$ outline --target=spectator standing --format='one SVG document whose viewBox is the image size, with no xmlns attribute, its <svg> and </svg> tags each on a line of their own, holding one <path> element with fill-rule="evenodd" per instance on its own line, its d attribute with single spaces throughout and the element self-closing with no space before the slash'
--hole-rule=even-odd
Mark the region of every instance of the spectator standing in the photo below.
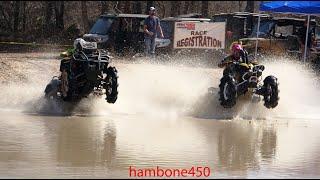
<svg viewBox="0 0 320 180">
<path fill-rule="evenodd" d="M 150 54 L 153 58 L 155 55 L 155 46 L 156 48 L 155 40 L 157 36 L 157 32 L 160 32 L 160 36 L 161 38 L 165 37 L 163 35 L 162 29 L 160 25 L 160 21 L 158 17 L 156 15 L 156 10 L 154 7 L 150 7 L 149 12 L 149 16 L 145 19 L 144 24 L 144 36 L 145 48 L 145 52 L 146 56 L 150 56 Z"/>
</svg>

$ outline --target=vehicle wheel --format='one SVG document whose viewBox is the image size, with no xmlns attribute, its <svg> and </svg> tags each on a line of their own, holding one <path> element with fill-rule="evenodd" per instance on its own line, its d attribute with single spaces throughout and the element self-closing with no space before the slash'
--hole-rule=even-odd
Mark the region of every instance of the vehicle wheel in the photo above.
<svg viewBox="0 0 320 180">
<path fill-rule="evenodd" d="M 58 79 L 53 79 L 46 87 L 44 93 L 45 91 L 45 98 L 49 99 L 51 98 L 55 98 L 57 97 L 57 93 L 59 84 L 60 83 Z"/>
<path fill-rule="evenodd" d="M 220 99 L 219 97 L 220 103 L 224 108 L 229 108 L 233 107 L 236 103 L 236 95 L 237 97 L 236 85 L 235 81 L 233 77 L 229 75 L 226 75 L 221 78 L 219 87 L 220 89 L 219 93 Z"/>
<path fill-rule="evenodd" d="M 223 76 L 232 75 L 232 71 L 231 66 L 226 67 L 223 71 Z"/>
<path fill-rule="evenodd" d="M 277 78 L 273 76 L 269 76 L 265 78 L 263 87 L 266 88 L 266 92 L 264 96 L 264 106 L 270 109 L 270 108 L 274 108 L 278 105 L 279 97 L 279 92 Z"/>
<path fill-rule="evenodd" d="M 105 88 L 106 90 L 106 99 L 108 103 L 115 103 L 117 99 L 118 95 L 118 78 L 117 71 L 115 67 L 109 67 L 107 70 L 107 78 L 106 76 L 105 81 L 107 84 Z"/>
</svg>

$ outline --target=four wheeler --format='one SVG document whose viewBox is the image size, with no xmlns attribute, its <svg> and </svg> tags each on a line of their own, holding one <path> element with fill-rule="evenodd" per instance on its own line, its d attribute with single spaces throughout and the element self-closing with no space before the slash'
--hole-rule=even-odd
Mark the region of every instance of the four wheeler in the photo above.
<svg viewBox="0 0 320 180">
<path fill-rule="evenodd" d="M 247 93 L 251 93 L 252 97 L 258 95 L 260 100 L 260 96 L 264 96 L 264 106 L 268 108 L 275 108 L 278 104 L 279 97 L 278 80 L 277 78 L 271 75 L 266 77 L 263 81 L 263 83 L 261 82 L 262 78 L 262 73 L 265 68 L 263 65 L 259 65 L 255 63 L 245 63 L 237 61 L 228 61 L 223 63 L 219 66 L 225 66 L 226 68 L 224 69 L 223 76 L 220 81 L 219 89 L 220 103 L 224 108 L 230 108 L 234 106 L 238 97 Z"/>
<path fill-rule="evenodd" d="M 97 49 L 97 45 L 96 42 L 87 42 L 79 37 L 74 43 L 74 50 L 70 51 L 69 55 L 61 60 L 60 69 L 61 73 L 59 77 L 54 76 L 50 83 L 45 87 L 45 97 L 51 99 L 60 99 L 71 102 L 76 102 L 89 95 L 92 94 L 100 96 L 106 93 L 106 99 L 108 103 L 115 103 L 118 95 L 118 77 L 116 68 L 109 66 L 111 58 L 105 50 Z M 278 79 L 272 75 L 268 76 L 261 83 L 262 77 L 262 73 L 266 67 L 248 61 L 248 55 L 238 44 L 235 49 L 246 53 L 240 53 L 241 57 L 245 55 L 246 62 L 236 60 L 224 61 L 218 65 L 221 67 L 226 67 L 223 72 L 223 77 L 221 78 L 219 88 L 220 104 L 226 108 L 232 108 L 236 103 L 237 97 L 249 93 L 253 96 L 257 95 L 264 97 L 264 106 L 268 108 L 275 108 L 278 104 L 279 96 Z M 229 57 L 235 57 L 236 53 Z"/>
<path fill-rule="evenodd" d="M 118 93 L 118 77 L 116 68 L 109 66 L 112 57 L 108 55 L 107 51 L 98 49 L 96 42 L 87 42 L 81 38 L 77 38 L 74 43 L 74 51 L 70 51 L 70 56 L 64 57 L 61 61 L 60 67 L 61 75 L 58 77 L 54 76 L 50 83 L 46 86 L 45 91 L 45 97 L 52 99 L 61 99 L 65 101 L 72 102 L 76 102 L 87 96 L 92 93 L 93 94 L 99 96 L 106 94 L 106 101 L 109 103 L 115 103 L 117 99 Z"/>
</svg>

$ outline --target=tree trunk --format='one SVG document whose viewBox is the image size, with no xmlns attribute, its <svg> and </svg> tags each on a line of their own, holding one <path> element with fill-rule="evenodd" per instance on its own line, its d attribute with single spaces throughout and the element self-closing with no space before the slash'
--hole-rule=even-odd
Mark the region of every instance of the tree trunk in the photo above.
<svg viewBox="0 0 320 180">
<path fill-rule="evenodd" d="M 203 16 L 207 18 L 208 17 L 208 13 L 209 3 L 208 1 L 202 1 L 201 12 Z"/>
<path fill-rule="evenodd" d="M 14 4 L 14 17 L 13 30 L 16 34 L 17 30 L 18 32 L 18 28 L 20 20 L 19 16 L 20 12 L 20 1 L 15 1 Z"/>
<path fill-rule="evenodd" d="M 57 31 L 58 30 L 63 30 L 64 28 L 64 18 L 63 20 L 64 14 L 64 1 L 56 1 L 55 8 L 56 24 Z"/>
<path fill-rule="evenodd" d="M 87 9 L 87 1 L 81 1 L 81 13 L 82 21 L 84 32 L 87 32 L 88 31 L 89 23 Z"/>
<path fill-rule="evenodd" d="M 248 12 L 253 13 L 254 11 L 254 1 L 247 1 L 247 3 L 245 11 Z"/>
<path fill-rule="evenodd" d="M 51 27 L 50 29 L 51 24 L 52 26 L 53 24 L 51 20 L 51 18 L 53 14 L 53 2 L 51 1 L 46 1 L 45 4 L 46 4 L 46 8 L 45 21 L 45 31 L 49 31 L 48 30 L 53 28 Z"/>
<path fill-rule="evenodd" d="M 101 5 L 101 14 L 105 14 L 109 12 L 110 10 L 110 6 L 108 5 L 112 2 L 108 1 L 110 2 L 104 1 L 100 1 Z"/>
<path fill-rule="evenodd" d="M 174 17 L 180 14 L 180 10 L 179 12 L 180 8 L 179 10 L 180 5 L 180 1 L 172 1 L 170 2 L 171 4 L 171 16 Z"/>
<path fill-rule="evenodd" d="M 183 14 L 188 14 L 189 10 L 190 2 L 189 1 L 185 1 L 184 9 Z"/>
<path fill-rule="evenodd" d="M 11 20 L 10 16 L 6 11 L 5 9 L 7 8 L 3 7 L 3 3 L 4 2 L 0 3 L 0 10 L 2 17 L 3 15 L 3 20 L 4 20 L 6 25 L 5 26 L 5 27 L 7 30 L 8 31 L 12 31 Z M 5 24 L 3 23 L 2 25 L 1 23 L 1 26 Z"/>
<path fill-rule="evenodd" d="M 195 1 L 192 1 L 188 4 L 190 4 L 190 7 L 188 9 L 190 13 L 194 13 L 196 11 L 195 8 L 196 10 L 195 5 Z"/>
<path fill-rule="evenodd" d="M 132 12 L 131 7 L 131 3 L 132 5 L 131 1 L 125 1 L 124 4 L 124 13 L 131 14 Z"/>
<path fill-rule="evenodd" d="M 139 1 L 133 1 L 133 13 L 137 14 L 141 14 L 142 12 L 141 6 L 141 2 Z"/>
<path fill-rule="evenodd" d="M 116 1 L 115 9 L 117 13 L 123 13 L 123 6 L 122 8 L 123 4 L 124 1 Z"/>
<path fill-rule="evenodd" d="M 23 6 L 22 21 L 22 29 L 24 33 L 26 30 L 26 16 L 27 18 L 26 11 L 27 1 L 24 1 L 22 2 Z"/>
<path fill-rule="evenodd" d="M 149 8 L 154 6 L 154 1 L 147 1 L 146 14 L 149 14 Z"/>
</svg>

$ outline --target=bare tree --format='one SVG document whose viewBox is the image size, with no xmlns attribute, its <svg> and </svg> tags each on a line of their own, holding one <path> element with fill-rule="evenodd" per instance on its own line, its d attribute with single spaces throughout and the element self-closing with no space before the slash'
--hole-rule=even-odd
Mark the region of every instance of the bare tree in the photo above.
<svg viewBox="0 0 320 180">
<path fill-rule="evenodd" d="M 132 13 L 131 6 L 132 2 L 131 4 L 131 1 L 125 1 L 124 4 L 124 8 L 123 8 L 125 13 L 130 13 L 128 14 Z"/>
<path fill-rule="evenodd" d="M 242 4 L 243 2 L 242 1 L 238 1 L 238 5 L 239 7 L 238 11 L 241 12 L 242 10 Z"/>
<path fill-rule="evenodd" d="M 55 9 L 56 23 L 56 28 L 59 30 L 63 30 L 64 28 L 64 1 L 56 1 L 55 4 L 54 11 Z"/>
<path fill-rule="evenodd" d="M 123 1 L 116 1 L 116 3 L 114 7 L 114 10 L 118 13 L 122 13 L 122 7 Z"/>
<path fill-rule="evenodd" d="M 155 4 L 156 2 L 156 6 L 158 10 L 157 11 L 158 16 L 161 17 L 165 17 L 166 13 L 166 8 L 164 2 L 165 1 L 156 1 Z"/>
<path fill-rule="evenodd" d="M 19 1 L 14 1 L 14 20 L 13 27 L 13 31 L 16 32 L 18 31 L 18 29 L 20 18 L 19 19 L 20 10 L 21 2 Z"/>
<path fill-rule="evenodd" d="M 109 1 L 110 2 L 104 1 L 100 1 L 101 5 L 101 14 L 102 14 L 106 13 L 110 11 L 110 6 L 108 5 L 112 3 Z"/>
<path fill-rule="evenodd" d="M 180 13 L 180 8 L 176 8 L 179 7 L 180 7 L 180 1 L 173 1 L 169 2 L 171 3 L 171 16 L 174 16 L 172 17 L 179 15 Z"/>
<path fill-rule="evenodd" d="M 185 1 L 184 7 L 183 14 L 188 14 L 189 10 L 190 2 L 189 1 Z"/>
<path fill-rule="evenodd" d="M 45 17 L 44 28 L 45 32 L 50 34 L 50 36 L 53 31 L 53 28 L 51 27 L 55 24 L 54 23 L 52 20 L 54 6 L 55 6 L 53 1 L 45 1 L 45 6 L 46 10 Z"/>
<path fill-rule="evenodd" d="M 247 3 L 245 11 L 248 12 L 253 13 L 254 11 L 254 1 L 247 1 Z"/>
<path fill-rule="evenodd" d="M 204 17 L 208 17 L 209 2 L 207 1 L 202 1 L 201 10 L 201 12 Z"/>
<path fill-rule="evenodd" d="M 142 12 L 142 10 L 141 1 L 133 1 L 133 13 L 137 14 L 141 14 Z"/>
<path fill-rule="evenodd" d="M 168 16 L 176 16 L 180 14 L 197 13 L 201 13 L 207 17 L 212 13 L 224 12 L 243 11 L 254 12 L 254 10 L 258 8 L 259 3 L 255 3 L 252 1 L 240 1 L 224 2 L 192 1 L 98 1 L 98 3 L 90 3 L 90 10 L 89 7 L 89 0 L 86 3 L 88 7 L 85 6 L 85 2 L 76 2 L 70 3 L 66 1 L 45 1 L 41 2 L 23 1 L 0 1 L 0 31 L 6 33 L 18 32 L 27 33 L 31 31 L 36 32 L 42 31 L 45 36 L 41 36 L 41 33 L 35 33 L 31 38 L 39 39 L 49 37 L 52 35 L 56 35 L 63 30 L 65 25 L 77 24 L 81 26 L 81 29 L 88 30 L 87 19 L 90 24 L 89 12 L 93 14 L 106 13 L 134 13 L 141 14 L 149 11 L 149 7 L 153 6 L 156 7 L 158 16 L 162 18 Z M 252 28 L 252 22 L 249 17 L 247 22 L 249 29 Z M 80 11 L 74 7 L 74 4 L 79 4 Z M 76 22 L 79 16 L 80 15 L 79 22 Z"/>
<path fill-rule="evenodd" d="M 27 14 L 26 16 L 27 1 L 22 1 L 22 5 L 23 9 L 22 14 L 22 29 L 24 33 L 26 30 L 26 18 Z"/>
<path fill-rule="evenodd" d="M 194 1 L 190 1 L 189 5 L 190 7 L 188 9 L 189 13 L 191 10 L 191 13 L 194 13 L 196 11 L 195 2 Z"/>
<path fill-rule="evenodd" d="M 86 33 L 88 31 L 89 23 L 87 9 L 87 1 L 81 1 L 81 13 L 83 28 Z"/>
<path fill-rule="evenodd" d="M 7 11 L 4 5 L 4 3 L 5 3 L 7 2 L 4 1 L 0 2 L 0 12 L 1 12 L 0 14 L 3 19 L 0 20 L 2 20 L 6 23 L 0 23 L 0 27 L 4 26 L 5 28 L 2 29 L 9 29 L 7 30 L 12 31 L 12 29 L 10 15 Z"/>
</svg>

